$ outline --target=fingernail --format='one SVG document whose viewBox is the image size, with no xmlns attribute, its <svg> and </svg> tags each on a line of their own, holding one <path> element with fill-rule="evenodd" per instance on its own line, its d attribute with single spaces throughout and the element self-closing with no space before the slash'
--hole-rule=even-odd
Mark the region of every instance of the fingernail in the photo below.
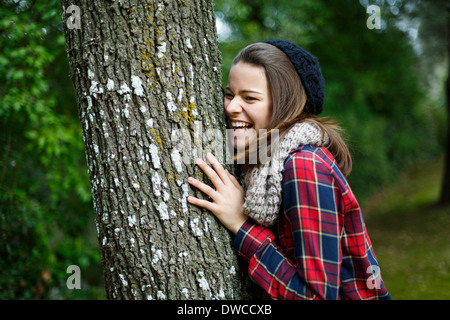
<svg viewBox="0 0 450 320">
<path fill-rule="evenodd" d="M 196 164 L 201 164 L 204 162 L 199 158 L 196 159 Z"/>
<path fill-rule="evenodd" d="M 207 153 L 207 157 L 211 164 L 213 164 L 217 162 L 217 161 L 213 154 L 209 152 Z"/>
</svg>

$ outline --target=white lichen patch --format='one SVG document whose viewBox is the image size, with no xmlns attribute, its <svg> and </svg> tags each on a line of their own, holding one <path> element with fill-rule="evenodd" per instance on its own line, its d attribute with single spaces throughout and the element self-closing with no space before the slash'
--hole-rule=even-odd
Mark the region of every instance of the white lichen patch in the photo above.
<svg viewBox="0 0 450 320">
<path fill-rule="evenodd" d="M 193 47 L 191 43 L 191 39 L 189 38 L 187 38 L 186 41 L 186 47 L 189 49 L 193 49 Z"/>
<path fill-rule="evenodd" d="M 176 110 L 176 106 L 173 99 L 172 94 L 171 92 L 166 92 L 167 102 L 167 107 L 170 112 L 174 112 Z"/>
<path fill-rule="evenodd" d="M 189 299 L 189 292 L 187 288 L 183 288 L 181 291 L 182 293 L 186 298 L 187 299 Z"/>
<path fill-rule="evenodd" d="M 112 79 L 108 79 L 107 82 L 107 90 L 110 91 L 114 90 L 114 81 Z"/>
<path fill-rule="evenodd" d="M 170 197 L 169 193 L 165 190 L 163 192 L 163 199 L 166 203 L 170 198 Z M 173 210 L 172 209 L 171 214 L 172 216 L 173 214 L 172 215 Z M 175 215 L 176 217 L 176 212 Z"/>
<path fill-rule="evenodd" d="M 98 95 L 96 94 L 101 94 L 105 91 L 104 90 L 102 87 L 98 86 L 100 84 L 97 81 L 93 80 L 92 79 L 91 86 L 89 89 L 89 91 L 94 97 L 94 98 Z"/>
<path fill-rule="evenodd" d="M 133 226 L 135 225 L 137 221 L 135 216 L 133 215 L 131 216 L 129 216 L 127 217 L 129 226 L 131 227 L 135 227 Z"/>
<path fill-rule="evenodd" d="M 103 131 L 104 133 L 104 137 L 107 138 L 109 137 L 108 128 L 107 130 L 107 125 L 104 121 L 102 124 Z"/>
<path fill-rule="evenodd" d="M 189 188 L 187 184 L 185 183 L 184 182 L 181 186 L 183 192 L 182 195 L 181 199 L 178 200 L 182 203 L 181 204 L 183 213 L 187 213 L 188 211 L 187 198 L 189 195 Z"/>
<path fill-rule="evenodd" d="M 161 291 L 158 291 L 157 294 L 157 298 L 162 300 L 166 299 L 166 298 L 165 294 Z"/>
<path fill-rule="evenodd" d="M 94 80 L 95 75 L 93 71 L 89 69 L 88 70 L 88 79 L 92 80 L 93 78 Z"/>
<path fill-rule="evenodd" d="M 139 96 L 143 96 L 144 95 L 144 91 L 142 86 L 142 82 L 140 78 L 137 76 L 132 76 L 131 78 L 131 82 L 132 86 L 134 89 L 134 93 Z"/>
<path fill-rule="evenodd" d="M 162 259 L 162 250 L 158 249 L 155 249 L 152 245 L 151 249 L 152 255 L 152 263 L 155 264 L 160 260 Z"/>
<path fill-rule="evenodd" d="M 161 195 L 161 178 L 158 172 L 154 171 L 151 178 L 153 190 L 154 195 L 158 197 Z"/>
<path fill-rule="evenodd" d="M 129 112 L 129 106 L 130 105 L 126 104 L 124 110 L 123 108 L 123 112 L 125 117 L 126 118 L 128 119 L 130 115 Z M 123 131 L 122 129 L 121 131 Z"/>
<path fill-rule="evenodd" d="M 208 218 L 206 218 L 205 221 L 204 228 L 204 232 L 207 233 L 209 232 L 209 225 L 211 222 L 212 221 Z"/>
<path fill-rule="evenodd" d="M 198 284 L 199 282 L 200 288 L 201 288 L 206 291 L 210 291 L 210 287 L 208 282 L 204 276 L 204 275 L 203 271 L 199 271 L 198 274 L 199 278 L 197 278 Z"/>
<path fill-rule="evenodd" d="M 194 234 L 195 235 L 200 237 L 203 236 L 203 232 L 199 226 L 199 219 L 197 218 L 195 218 L 191 220 L 190 225 L 191 229 Z"/>
<path fill-rule="evenodd" d="M 87 107 L 87 110 L 91 109 L 93 105 L 91 96 L 88 96 L 86 97 L 88 105 Z"/>
<path fill-rule="evenodd" d="M 160 218 L 163 220 L 169 220 L 169 215 L 167 205 L 163 202 L 161 202 L 157 208 L 160 215 Z"/>
<path fill-rule="evenodd" d="M 131 91 L 127 84 L 125 83 L 123 83 L 120 88 L 117 92 L 122 95 L 128 93 L 132 92 Z"/>
<path fill-rule="evenodd" d="M 183 88 L 179 88 L 177 100 L 179 101 L 177 102 L 181 102 L 181 99 L 182 101 L 184 91 Z"/>
<path fill-rule="evenodd" d="M 229 274 L 232 275 L 236 275 L 236 270 L 234 266 L 231 266 L 230 271 L 229 269 Z"/>
<path fill-rule="evenodd" d="M 226 297 L 224 292 L 221 288 L 221 290 L 219 290 L 217 297 L 217 299 L 225 299 L 225 297 Z"/>
<path fill-rule="evenodd" d="M 180 173 L 183 171 L 182 163 L 181 160 L 182 158 L 179 151 L 176 149 L 174 149 L 171 153 L 171 158 L 173 162 L 173 164 L 177 172 Z"/>
<path fill-rule="evenodd" d="M 160 167 L 160 159 L 158 153 L 158 148 L 156 145 L 152 144 L 151 144 L 149 148 L 150 149 L 150 153 L 153 165 L 155 169 L 159 169 Z"/>
<path fill-rule="evenodd" d="M 140 184 L 135 182 L 132 183 L 134 184 L 132 184 L 135 190 L 139 190 L 140 188 Z"/>
<path fill-rule="evenodd" d="M 191 65 L 190 63 L 188 67 L 189 69 L 189 73 L 191 82 L 190 84 L 193 88 L 194 84 L 194 71 L 192 63 Z"/>
<path fill-rule="evenodd" d="M 124 275 L 120 274 L 119 273 L 119 277 L 123 285 L 124 286 L 128 286 L 128 283 L 125 279 Z"/>
<path fill-rule="evenodd" d="M 161 44 L 157 46 L 157 56 L 160 60 L 161 59 L 163 58 L 165 53 L 167 49 L 167 44 L 168 43 L 165 42 L 161 43 Z"/>
</svg>

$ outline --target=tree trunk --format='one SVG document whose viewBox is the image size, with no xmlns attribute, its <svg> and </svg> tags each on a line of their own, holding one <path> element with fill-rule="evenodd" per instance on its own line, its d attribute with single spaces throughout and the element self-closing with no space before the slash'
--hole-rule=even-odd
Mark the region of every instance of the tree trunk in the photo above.
<svg viewBox="0 0 450 320">
<path fill-rule="evenodd" d="M 223 151 L 224 126 L 221 75 L 221 60 L 215 27 L 215 19 L 212 0 L 183 1 L 91 0 L 75 1 L 61 0 L 72 79 L 76 93 L 87 158 L 103 265 L 107 297 L 111 299 L 245 299 L 255 297 L 246 271 L 232 248 L 230 235 L 211 213 L 189 205 L 186 201 L 187 193 L 196 194 L 186 183 L 188 175 L 202 176 L 194 162 L 196 156 L 205 156 L 201 151 L 214 145 Z M 201 129 L 217 129 L 205 135 Z M 182 144 L 192 141 L 191 147 Z"/>
</svg>

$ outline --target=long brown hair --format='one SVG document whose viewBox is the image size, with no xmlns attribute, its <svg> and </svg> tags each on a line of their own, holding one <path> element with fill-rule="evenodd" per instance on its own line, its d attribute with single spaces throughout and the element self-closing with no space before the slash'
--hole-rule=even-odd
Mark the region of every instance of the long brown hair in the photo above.
<svg viewBox="0 0 450 320">
<path fill-rule="evenodd" d="M 280 140 L 294 124 L 305 121 L 309 121 L 313 122 L 319 126 L 323 133 L 328 135 L 329 143 L 325 146 L 334 157 L 341 172 L 346 176 L 351 172 L 352 166 L 352 160 L 351 155 L 347 146 L 341 135 L 342 131 L 337 122 L 327 118 L 320 118 L 306 112 L 305 106 L 307 98 L 302 82 L 295 68 L 290 60 L 281 50 L 274 46 L 266 43 L 254 43 L 242 49 L 233 61 L 233 65 L 241 62 L 264 68 L 272 98 L 272 115 L 265 141 L 270 142 L 271 129 L 278 129 Z M 247 156 L 249 151 L 245 151 Z"/>
</svg>

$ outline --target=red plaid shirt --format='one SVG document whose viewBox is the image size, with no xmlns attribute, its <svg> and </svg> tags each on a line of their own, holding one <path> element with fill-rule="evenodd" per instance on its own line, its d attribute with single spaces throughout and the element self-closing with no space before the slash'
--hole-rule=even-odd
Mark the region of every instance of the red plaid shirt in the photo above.
<svg viewBox="0 0 450 320">
<path fill-rule="evenodd" d="M 278 238 L 271 229 L 258 225 L 249 218 L 237 233 L 233 244 L 235 248 L 249 263 L 248 269 L 250 277 L 274 299 L 391 299 L 380 276 L 378 264 L 367 233 L 359 205 L 346 180 L 338 168 L 334 159 L 327 149 L 323 147 L 302 146 L 290 153 L 284 164 L 282 187 L 283 202 L 277 228 Z"/>
</svg>

